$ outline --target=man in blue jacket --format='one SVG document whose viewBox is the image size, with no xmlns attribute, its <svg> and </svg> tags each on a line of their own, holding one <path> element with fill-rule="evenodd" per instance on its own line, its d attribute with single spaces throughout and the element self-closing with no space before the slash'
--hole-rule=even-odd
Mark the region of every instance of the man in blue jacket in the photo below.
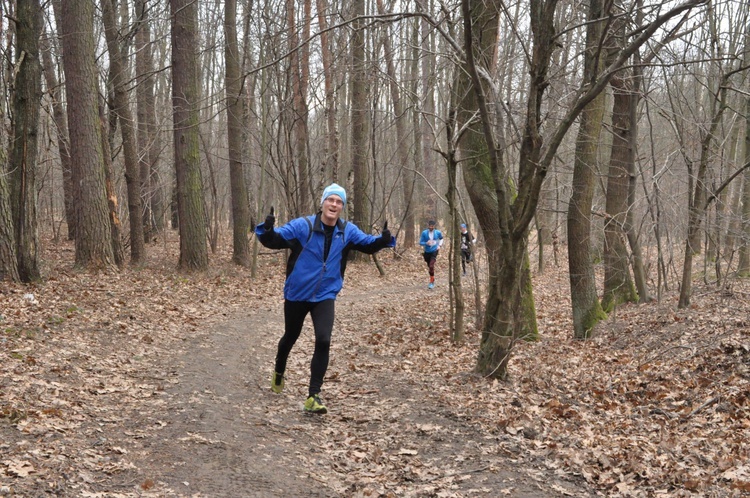
<svg viewBox="0 0 750 498">
<path fill-rule="evenodd" d="M 385 221 L 380 238 L 366 234 L 355 225 L 339 219 L 346 202 L 346 191 L 340 186 L 334 183 L 325 188 L 321 200 L 321 210 L 315 215 L 293 219 L 278 229 L 274 229 L 275 219 L 272 208 L 264 223 L 258 225 L 254 230 L 260 241 L 265 247 L 273 249 L 290 249 L 291 253 L 287 262 L 284 295 L 285 332 L 279 342 L 271 384 L 272 391 L 282 393 L 284 386 L 284 375 L 289 354 L 300 335 L 307 314 L 311 315 L 315 337 L 315 345 L 311 363 L 311 374 L 307 398 L 304 404 L 304 411 L 311 413 L 323 414 L 328 411 L 319 396 L 329 361 L 329 354 L 335 311 L 335 299 L 342 287 L 348 253 L 353 249 L 370 255 L 384 248 L 396 246 Z"/>
<path fill-rule="evenodd" d="M 436 224 L 432 219 L 428 223 L 428 228 L 423 231 L 420 238 L 420 245 L 424 247 L 423 258 L 428 266 L 428 268 L 430 279 L 428 286 L 429 289 L 433 289 L 435 280 L 435 265 L 439 250 L 443 243 L 444 238 L 442 232 L 435 228 Z"/>
</svg>

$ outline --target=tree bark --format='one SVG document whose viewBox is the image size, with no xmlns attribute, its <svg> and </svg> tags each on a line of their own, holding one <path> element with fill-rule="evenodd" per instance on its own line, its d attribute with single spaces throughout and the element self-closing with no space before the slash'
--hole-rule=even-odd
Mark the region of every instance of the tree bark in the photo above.
<svg viewBox="0 0 750 498">
<path fill-rule="evenodd" d="M 368 108 L 367 65 L 365 50 L 365 30 L 363 17 L 365 13 L 365 7 L 364 0 L 354 0 L 352 15 L 357 18 L 353 21 L 352 45 L 352 71 L 351 76 L 352 107 L 351 111 L 352 131 L 352 155 L 353 189 L 353 219 L 354 223 L 367 232 L 370 222 L 370 206 L 368 200 L 367 189 L 370 183 L 370 178 L 367 160 L 369 120 Z M 352 255 L 359 254 L 353 251 Z"/>
<path fill-rule="evenodd" d="M 165 212 L 162 186 L 157 167 L 159 144 L 155 115 L 156 101 L 154 93 L 153 56 L 151 36 L 151 18 L 149 14 L 149 7 L 146 0 L 135 0 L 136 22 L 135 42 L 136 46 L 135 58 L 136 74 L 137 130 L 139 163 L 143 210 L 144 241 L 147 243 L 155 239 L 155 233 L 164 229 Z"/>
<path fill-rule="evenodd" d="M 173 110 L 175 167 L 177 183 L 176 193 L 179 224 L 180 246 L 179 267 L 183 270 L 193 270 L 202 271 L 208 269 L 207 232 L 205 214 L 205 203 L 203 195 L 203 184 L 200 167 L 200 146 L 198 130 L 199 116 L 197 105 L 199 99 L 197 61 L 197 4 L 191 0 L 170 0 L 171 16 L 172 64 L 172 100 Z"/>
<path fill-rule="evenodd" d="M 710 125 L 701 142 L 701 153 L 693 192 L 689 203 L 688 222 L 688 231 L 685 243 L 685 251 L 682 278 L 682 282 L 678 304 L 678 308 L 683 309 L 689 306 L 692 292 L 692 272 L 693 256 L 699 252 L 700 236 L 702 221 L 705 216 L 707 206 L 708 188 L 706 184 L 713 143 L 724 111 L 727 107 L 726 101 L 727 95 L 727 82 L 728 76 L 724 74 L 718 87 L 720 89 L 717 98 L 712 101 L 714 110 Z"/>
<path fill-rule="evenodd" d="M 304 56 L 307 52 L 307 44 L 301 47 L 297 30 L 295 0 L 286 0 L 287 25 L 290 55 L 289 60 L 290 66 L 289 70 L 292 87 L 292 120 L 294 148 L 298 170 L 297 190 L 300 194 L 297 201 L 298 211 L 294 215 L 301 216 L 313 207 L 310 184 L 310 170 L 308 148 L 308 132 L 307 81 L 306 75 L 309 71 L 307 67 L 308 61 Z M 309 10 L 310 0 L 305 0 L 305 24 L 309 23 Z"/>
<path fill-rule="evenodd" d="M 140 177 L 140 169 L 137 146 L 136 128 L 130 107 L 127 86 L 129 78 L 125 66 L 114 7 L 111 0 L 102 0 L 102 14 L 109 55 L 111 79 L 114 93 L 114 107 L 112 111 L 116 116 L 120 127 L 127 191 L 130 237 L 130 247 L 131 265 L 137 266 L 143 263 L 145 256 L 145 250 L 141 200 L 142 183 Z"/>
<path fill-rule="evenodd" d="M 575 339 L 584 339 L 589 337 L 594 325 L 606 317 L 598 300 L 592 255 L 592 240 L 591 213 L 596 180 L 599 136 L 603 120 L 605 95 L 601 92 L 581 112 L 578 136 L 576 142 L 572 187 L 567 219 L 569 258 L 569 273 L 574 334 Z M 587 29 L 583 81 L 593 80 L 601 69 L 605 55 L 601 51 L 604 32 L 603 16 L 607 14 L 603 0 L 592 0 L 589 5 L 588 18 L 590 23 Z"/>
<path fill-rule="evenodd" d="M 92 270 L 111 269 L 114 264 L 106 190 L 101 128 L 98 113 L 98 89 L 96 79 L 95 46 L 93 33 L 94 19 L 94 4 L 88 0 L 67 0 L 58 17 L 61 21 L 60 29 L 63 52 L 63 62 L 66 84 L 67 108 L 71 156 L 76 203 L 75 263 L 77 267 Z"/>
<path fill-rule="evenodd" d="M 19 282 L 20 278 L 18 273 L 12 212 L 10 206 L 10 195 L 5 172 L 0 166 L 0 282 L 6 281 Z"/>
<path fill-rule="evenodd" d="M 746 169 L 743 173 L 741 211 L 741 226 L 742 242 L 739 249 L 738 266 L 738 273 L 745 277 L 750 276 L 750 169 Z M 746 80 L 745 88 L 746 92 L 744 97 L 745 101 L 745 124 L 744 147 L 744 164 L 750 163 L 750 80 Z M 750 24 L 746 24 L 744 36 L 744 65 L 747 67 L 750 63 Z"/>
<path fill-rule="evenodd" d="M 243 141 L 242 137 L 244 109 L 244 99 L 242 93 L 242 76 L 240 70 L 240 57 L 236 29 L 236 0 L 226 0 L 225 5 L 225 45 L 227 132 L 231 193 L 233 230 L 233 262 L 244 267 L 249 267 L 251 263 L 248 233 L 250 228 L 250 213 L 248 193 L 245 177 L 242 151 Z"/>
<path fill-rule="evenodd" d="M 745 277 L 750 276 L 750 167 L 743 173 L 742 196 L 742 205 L 741 214 L 742 221 L 741 225 L 742 241 L 739 251 L 738 273 Z M 745 144 L 745 164 L 750 163 L 750 97 L 746 97 L 746 119 Z"/>
<path fill-rule="evenodd" d="M 114 177 L 112 163 L 112 156 L 109 137 L 109 121 L 106 117 L 105 110 L 105 103 L 102 101 L 99 106 L 99 121 L 101 129 L 101 142 L 105 175 L 105 185 L 109 216 L 109 222 L 112 245 L 112 249 L 115 265 L 119 268 L 123 268 L 125 264 L 122 231 L 122 226 L 119 214 L 118 198 L 114 184 Z"/>
<path fill-rule="evenodd" d="M 627 302 L 636 302 L 638 298 L 630 273 L 629 257 L 625 243 L 626 239 L 627 215 L 632 208 L 629 204 L 630 166 L 634 161 L 631 136 L 630 102 L 633 97 L 632 89 L 628 87 L 629 72 L 624 72 L 610 80 L 614 91 L 614 99 L 612 115 L 612 123 L 613 139 L 606 188 L 606 216 L 604 226 L 605 239 L 604 256 L 605 266 L 604 288 L 602 306 L 605 312 L 611 312 L 618 305 Z"/>
<path fill-rule="evenodd" d="M 63 197 L 67 230 L 67 238 L 71 241 L 75 239 L 75 209 L 73 199 L 72 168 L 71 163 L 67 121 L 65 108 L 62 102 L 61 93 L 61 87 L 58 82 L 55 64 L 52 59 L 52 45 L 54 40 L 48 33 L 42 37 L 42 55 L 43 71 L 53 111 L 52 115 L 57 138 L 57 147 L 61 165 L 63 181 Z"/>
<path fill-rule="evenodd" d="M 339 135 L 336 117 L 337 111 L 337 104 L 336 93 L 334 89 L 335 83 L 333 57 L 331 49 L 331 43 L 329 38 L 327 16 L 328 6 L 324 0 L 317 0 L 316 4 L 318 13 L 318 19 L 320 31 L 321 59 L 324 76 L 325 104 L 324 114 L 327 127 L 326 131 L 325 146 L 321 168 L 321 178 L 330 178 L 334 182 L 339 182 Z"/>
<path fill-rule="evenodd" d="M 16 78 L 12 97 L 14 113 L 10 184 L 11 194 L 11 206 L 14 222 L 17 265 L 19 279 L 24 282 L 33 282 L 41 279 L 38 256 L 36 173 L 37 162 L 39 114 L 41 98 L 41 63 L 39 57 L 39 44 L 42 22 L 39 0 L 18 0 L 16 6 Z"/>
</svg>

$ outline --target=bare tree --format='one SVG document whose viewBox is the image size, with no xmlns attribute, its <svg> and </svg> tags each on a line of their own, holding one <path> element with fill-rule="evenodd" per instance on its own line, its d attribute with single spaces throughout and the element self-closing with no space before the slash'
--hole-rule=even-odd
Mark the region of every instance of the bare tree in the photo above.
<svg viewBox="0 0 750 498">
<path fill-rule="evenodd" d="M 370 176 L 367 164 L 367 148 L 369 132 L 367 70 L 367 64 L 365 50 L 365 29 L 364 24 L 365 4 L 364 0 L 354 0 L 352 6 L 354 19 L 351 45 L 352 53 L 351 91 L 352 149 L 353 195 L 352 201 L 354 205 L 353 220 L 356 225 L 365 229 L 370 226 L 370 207 L 367 190 Z"/>
<path fill-rule="evenodd" d="M 60 29 L 63 52 L 63 64 L 66 83 L 67 111 L 70 139 L 70 145 L 77 214 L 75 245 L 75 261 L 77 266 L 94 270 L 110 268 L 115 264 L 114 259 L 106 193 L 104 164 L 102 148 L 102 135 L 98 112 L 98 90 L 96 78 L 95 47 L 93 32 L 94 20 L 94 4 L 87 0 L 66 0 L 64 9 L 57 1 L 53 4 L 57 12 L 56 16 L 61 22 Z"/>
<path fill-rule="evenodd" d="M 475 166 L 466 168 L 467 186 L 486 239 L 489 252 L 490 286 L 476 370 L 482 374 L 502 379 L 507 376 L 507 366 L 519 323 L 524 315 L 518 313 L 524 309 L 522 301 L 523 267 L 527 257 L 527 236 L 538 202 L 542 183 L 562 141 L 573 122 L 593 99 L 602 92 L 611 78 L 640 46 L 650 39 L 661 26 L 672 18 L 701 4 L 703 0 L 690 0 L 654 17 L 633 41 L 626 46 L 609 65 L 592 74 L 592 78 L 582 81 L 575 97 L 558 123 L 551 127 L 546 144 L 542 132 L 543 115 L 541 111 L 548 84 L 548 72 L 556 34 L 553 23 L 557 0 L 532 0 L 529 19 L 532 36 L 532 48 L 528 51 L 530 75 L 527 106 L 518 166 L 517 195 L 512 196 L 508 189 L 506 165 L 501 155 L 503 142 L 501 138 L 496 138 L 487 100 L 488 93 L 483 83 L 488 83 L 486 62 L 494 48 L 497 34 L 496 25 L 492 20 L 497 17 L 497 5 L 476 4 L 463 0 L 464 32 L 467 82 L 457 88 L 459 95 L 467 95 L 461 88 L 470 90 L 477 100 L 465 99 L 460 110 L 469 116 L 458 122 L 468 123 L 476 111 L 481 121 L 481 130 L 486 144 L 483 151 L 476 139 L 472 139 L 474 156 L 484 160 L 474 159 Z M 475 26 L 480 32 L 473 33 Z"/>
<path fill-rule="evenodd" d="M 250 215 L 248 191 L 245 179 L 242 150 L 243 139 L 242 138 L 243 118 L 245 114 L 240 67 L 240 57 L 236 29 L 236 0 L 226 0 L 225 5 L 225 48 L 227 131 L 231 192 L 233 231 L 233 260 L 237 265 L 249 266 L 251 262 L 248 235 L 248 231 L 250 227 Z"/>
<path fill-rule="evenodd" d="M 172 98 L 174 129 L 174 150 L 177 185 L 176 194 L 179 223 L 180 247 L 179 267 L 184 270 L 206 270 L 208 265 L 207 234 L 203 193 L 203 184 L 199 162 L 200 150 L 197 107 L 199 98 L 196 48 L 197 4 L 191 0 L 170 0 L 171 15 L 172 63 Z"/>
<path fill-rule="evenodd" d="M 291 81 L 292 101 L 292 114 L 293 144 L 298 174 L 298 187 L 299 195 L 297 216 L 301 215 L 312 207 L 312 200 L 310 180 L 310 169 L 308 149 L 308 118 L 307 93 L 309 66 L 309 52 L 307 40 L 309 36 L 310 10 L 310 0 L 304 0 L 304 32 L 309 35 L 305 37 L 305 43 L 301 46 L 297 29 L 295 4 L 295 0 L 286 0 L 286 10 L 289 47 L 290 52 L 289 61 L 289 72 Z"/>
<path fill-rule="evenodd" d="M 331 47 L 331 42 L 329 38 L 327 17 L 328 13 L 328 5 L 325 0 L 316 0 L 320 33 L 321 59 L 324 75 L 325 103 L 324 113 L 326 120 L 326 133 L 325 146 L 321 168 L 321 177 L 329 177 L 335 182 L 339 182 L 339 134 L 336 120 L 337 104 L 335 89 L 335 80 L 333 58 Z"/>
<path fill-rule="evenodd" d="M 38 253 L 36 176 L 38 144 L 38 132 L 41 95 L 41 63 L 39 57 L 39 40 L 41 33 L 41 10 L 38 0 L 18 0 L 16 6 L 16 24 L 15 79 L 13 91 L 13 142 L 11 156 L 11 173 L 10 178 L 11 202 L 14 224 L 18 275 L 23 282 L 38 281 L 41 277 L 39 268 Z"/>
<path fill-rule="evenodd" d="M 151 25 L 150 6 L 146 0 L 135 0 L 135 49 L 137 120 L 138 149 L 144 230 L 144 241 L 148 242 L 153 239 L 153 232 L 163 230 L 164 212 L 162 195 L 156 163 L 158 144 L 156 128 L 156 112 L 155 108 L 153 54 L 151 38 Z"/>
<path fill-rule="evenodd" d="M 125 165 L 130 234 L 130 248 L 131 264 L 136 266 L 141 264 L 145 257 L 145 250 L 141 200 L 142 183 L 140 177 L 140 169 L 137 146 L 136 128 L 129 102 L 129 95 L 127 87 L 128 77 L 114 7 L 112 0 L 102 0 L 102 13 L 109 56 L 111 80 L 114 94 L 114 107 L 112 111 L 117 118 L 122 139 L 122 146 Z"/>
<path fill-rule="evenodd" d="M 569 205 L 567 222 L 569 255 L 569 273 L 573 319 L 574 337 L 581 339 L 588 337 L 594 325 L 606 316 L 601 307 L 597 293 L 592 254 L 592 237 L 591 214 L 596 178 L 599 169 L 597 163 L 599 143 L 599 136 L 602 126 L 604 113 L 605 95 L 600 92 L 581 110 L 574 165 L 572 190 Z M 594 80 L 604 64 L 608 55 L 607 46 L 609 33 L 605 28 L 606 18 L 610 15 L 611 3 L 606 0 L 592 0 L 588 7 L 588 24 L 586 35 L 583 81 Z"/>
<path fill-rule="evenodd" d="M 53 48 L 56 39 L 48 34 L 44 34 L 41 40 L 42 46 L 41 50 L 44 76 L 53 111 L 53 119 L 55 126 L 58 152 L 60 159 L 63 181 L 63 198 L 68 240 L 75 240 L 75 208 L 73 202 L 72 170 L 69 146 L 68 129 L 65 108 L 62 101 L 62 86 L 58 83 L 57 72 L 57 67 L 52 57 L 54 52 L 58 52 L 58 47 Z"/>
<path fill-rule="evenodd" d="M 630 267 L 626 244 L 627 218 L 628 214 L 633 208 L 628 201 L 631 182 L 631 169 L 634 162 L 634 142 L 631 138 L 631 128 L 633 121 L 631 99 L 635 98 L 632 86 L 632 72 L 624 69 L 611 79 L 614 95 L 612 113 L 612 146 L 606 186 L 605 243 L 604 251 L 605 267 L 604 290 L 601 307 L 607 312 L 611 312 L 618 304 L 637 301 L 638 297 L 630 273 Z"/>
<path fill-rule="evenodd" d="M 739 251 L 738 273 L 746 277 L 750 276 L 750 169 L 746 169 L 743 175 L 741 211 L 741 226 L 742 242 Z M 746 93 L 744 99 L 745 107 L 745 120 L 744 153 L 743 157 L 745 165 L 750 164 L 750 77 L 746 77 L 744 86 Z M 750 66 L 750 23 L 746 22 L 745 27 L 743 43 L 743 66 Z"/>
</svg>

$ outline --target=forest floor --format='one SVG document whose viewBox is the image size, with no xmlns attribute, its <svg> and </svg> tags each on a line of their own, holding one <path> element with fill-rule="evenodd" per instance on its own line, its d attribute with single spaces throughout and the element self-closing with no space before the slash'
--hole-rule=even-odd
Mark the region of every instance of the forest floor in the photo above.
<svg viewBox="0 0 750 498">
<path fill-rule="evenodd" d="M 622 306 L 597 328 L 593 340 L 573 341 L 566 261 L 533 275 L 540 339 L 516 343 L 505 383 L 473 374 L 480 337 L 475 327 L 474 289 L 487 279 L 481 264 L 464 278 L 468 320 L 464 341 L 455 344 L 448 329 L 447 251 L 440 256 L 436 290 L 426 289 L 426 269 L 417 250 L 395 258 L 381 252 L 382 278 L 372 263 L 349 264 L 345 287 L 338 299 L 330 365 L 322 393 L 330 413 L 318 417 L 302 413 L 313 343 L 309 322 L 291 355 L 284 394 L 269 391 L 276 344 L 283 331 L 282 294 L 284 265 L 281 254 L 261 253 L 256 276 L 231 264 L 227 248 L 212 256 L 211 270 L 201 275 L 176 272 L 177 240 L 147 247 L 148 261 L 142 268 L 95 276 L 73 270 L 73 245 L 44 243 L 44 283 L 30 286 L 0 283 L 0 496 L 129 497 L 380 497 L 747 496 L 750 492 L 750 282 L 737 280 L 722 288 L 697 282 L 690 308 L 678 311 L 676 291 L 665 292 L 658 303 Z"/>
</svg>

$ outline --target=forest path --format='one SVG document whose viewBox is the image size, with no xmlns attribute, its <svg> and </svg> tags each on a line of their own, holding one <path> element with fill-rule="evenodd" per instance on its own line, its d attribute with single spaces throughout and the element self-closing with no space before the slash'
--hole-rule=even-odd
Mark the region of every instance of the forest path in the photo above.
<svg viewBox="0 0 750 498">
<path fill-rule="evenodd" d="M 262 308 L 233 316 L 187 341 L 168 368 L 170 378 L 160 404 L 133 423 L 140 428 L 153 427 L 152 436 L 129 440 L 130 458 L 139 470 L 141 485 L 147 495 L 167 496 L 256 497 L 444 496 L 449 497 L 488 496 L 538 497 L 585 496 L 573 483 L 521 466 L 512 455 L 497 452 L 496 435 L 485 434 L 463 409 L 436 395 L 431 387 L 435 380 L 404 372 L 396 349 L 390 355 L 372 349 L 373 338 L 385 334 L 376 324 L 389 319 L 386 312 L 394 301 L 415 309 L 426 306 L 444 287 L 431 292 L 419 285 L 395 286 L 383 281 L 362 290 L 351 283 L 338 298 L 330 366 L 322 394 L 330 413 L 319 417 L 303 413 L 301 408 L 306 394 L 313 340 L 309 319 L 290 357 L 285 393 L 272 394 L 269 384 L 276 344 L 283 331 L 282 302 L 264 303 Z"/>
</svg>

